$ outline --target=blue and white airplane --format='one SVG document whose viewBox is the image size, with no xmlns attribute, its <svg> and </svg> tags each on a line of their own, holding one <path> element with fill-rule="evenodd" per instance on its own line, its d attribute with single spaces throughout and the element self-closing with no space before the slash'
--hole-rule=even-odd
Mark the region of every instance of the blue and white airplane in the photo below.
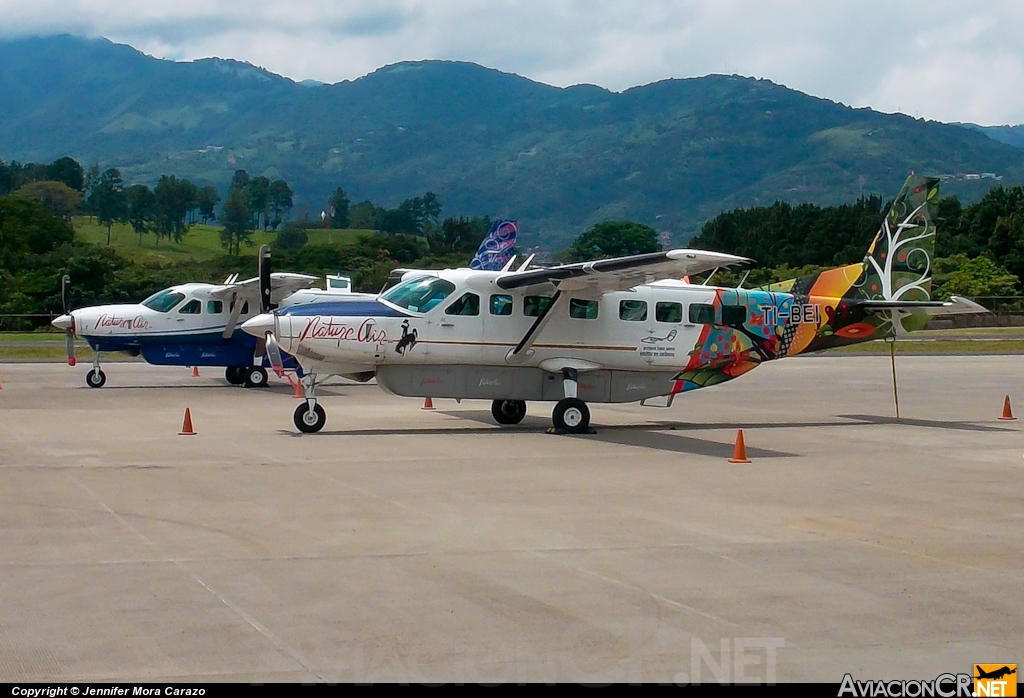
<svg viewBox="0 0 1024 698">
<path fill-rule="evenodd" d="M 69 365 L 76 365 L 74 340 L 76 336 L 85 340 L 95 352 L 91 370 L 86 375 L 87 386 L 101 388 L 107 380 L 100 362 L 102 352 L 120 352 L 143 357 L 150 365 L 223 366 L 228 383 L 259 388 L 267 384 L 268 374 L 263 366 L 265 355 L 263 343 L 241 330 L 240 326 L 249 317 L 286 303 L 289 296 L 312 285 L 317 278 L 306 274 L 270 273 L 268 249 L 260 249 L 260 274 L 266 276 L 267 299 L 261 299 L 261 277 L 238 281 L 236 273 L 222 284 L 188 283 L 164 289 L 139 303 L 96 306 L 70 311 L 69 306 L 69 276 L 64 276 L 62 292 L 65 313 L 51 323 L 66 332 Z M 332 288 L 329 278 L 326 292 L 335 297 L 351 293 L 347 285 L 342 289 Z M 288 368 L 298 368 L 289 355 L 283 359 Z"/>
</svg>

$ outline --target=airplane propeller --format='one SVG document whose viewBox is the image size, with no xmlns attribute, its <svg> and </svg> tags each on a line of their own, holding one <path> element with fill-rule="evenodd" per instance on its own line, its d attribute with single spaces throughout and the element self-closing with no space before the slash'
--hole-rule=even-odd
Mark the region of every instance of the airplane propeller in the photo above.
<svg viewBox="0 0 1024 698">
<path fill-rule="evenodd" d="M 74 317 L 71 313 L 70 302 L 70 276 L 65 274 L 62 278 L 61 290 L 62 298 L 62 306 L 64 314 L 70 318 L 70 322 L 68 326 L 65 330 L 66 338 L 66 348 L 68 364 L 71 366 L 76 366 L 75 345 L 75 333 L 76 329 L 75 324 Z"/>
<path fill-rule="evenodd" d="M 260 303 L 260 314 L 270 313 L 271 308 L 271 296 L 272 292 L 271 275 L 271 257 L 269 245 L 264 245 L 259 248 L 258 259 L 258 268 Z M 270 362 L 276 373 L 281 376 L 283 367 L 279 346 L 269 331 L 264 338 L 258 339 L 255 351 L 255 356 L 265 356 Z M 272 354 L 273 350 L 276 354 Z"/>
</svg>

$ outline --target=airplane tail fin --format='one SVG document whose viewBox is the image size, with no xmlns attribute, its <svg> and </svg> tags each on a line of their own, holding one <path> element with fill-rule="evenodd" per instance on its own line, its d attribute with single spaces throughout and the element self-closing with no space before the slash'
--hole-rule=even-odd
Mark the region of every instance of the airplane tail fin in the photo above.
<svg viewBox="0 0 1024 698">
<path fill-rule="evenodd" d="M 495 220 L 481 244 L 470 264 L 471 269 L 501 271 L 516 253 L 517 221 L 505 220 Z"/>
<path fill-rule="evenodd" d="M 828 270 L 815 274 L 769 285 L 763 290 L 791 292 L 798 295 L 840 299 L 849 301 L 926 302 L 931 300 L 932 267 L 935 245 L 934 207 L 938 197 L 939 179 L 910 175 L 888 211 L 862 262 Z"/>
<path fill-rule="evenodd" d="M 881 225 L 862 262 L 767 286 L 763 290 L 793 293 L 793 304 L 800 307 L 807 318 L 814 318 L 814 322 L 799 322 L 787 336 L 786 355 L 793 355 L 886 337 L 899 336 L 923 327 L 933 315 L 985 312 L 982 307 L 964 299 L 945 302 L 932 300 L 932 262 L 936 241 L 935 212 L 940 180 L 911 174 L 886 214 Z"/>
</svg>

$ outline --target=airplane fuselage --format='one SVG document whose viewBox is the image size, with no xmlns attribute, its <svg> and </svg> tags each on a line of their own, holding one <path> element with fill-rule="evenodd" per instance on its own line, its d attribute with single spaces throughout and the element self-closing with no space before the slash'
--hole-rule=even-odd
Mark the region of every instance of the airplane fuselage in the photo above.
<svg viewBox="0 0 1024 698">
<path fill-rule="evenodd" d="M 355 303 L 316 304 L 279 310 L 272 316 L 260 316 L 246 326 L 250 330 L 264 318 L 265 330 L 274 332 L 283 350 L 295 356 L 306 372 L 376 377 L 381 388 L 403 396 L 470 398 L 501 400 L 559 400 L 563 395 L 561 372 L 567 368 L 579 371 L 579 398 L 591 402 L 630 402 L 691 390 L 735 378 L 765 361 L 805 350 L 836 315 L 842 299 L 806 298 L 799 301 L 791 293 L 719 288 L 666 281 L 595 295 L 561 293 L 546 312 L 554 291 L 505 291 L 488 284 L 486 275 L 469 276 L 452 269 L 432 277 L 449 283 L 442 298 L 418 305 L 388 292 L 381 299 Z M 843 344 L 869 337 L 835 337 Z"/>
</svg>

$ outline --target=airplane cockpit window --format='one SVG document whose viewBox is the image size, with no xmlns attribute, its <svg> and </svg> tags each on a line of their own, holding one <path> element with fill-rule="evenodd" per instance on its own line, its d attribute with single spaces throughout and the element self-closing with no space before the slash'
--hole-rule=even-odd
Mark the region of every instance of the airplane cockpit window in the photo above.
<svg viewBox="0 0 1024 698">
<path fill-rule="evenodd" d="M 646 321 L 648 310 L 646 301 L 636 300 L 622 300 L 619 305 L 619 316 L 621 320 L 630 321 Z"/>
<path fill-rule="evenodd" d="M 666 323 L 681 323 L 683 315 L 682 312 L 682 304 L 674 302 L 656 302 L 656 321 Z"/>
<path fill-rule="evenodd" d="M 513 309 L 513 298 L 511 295 L 499 294 L 490 295 L 490 315 L 511 316 Z"/>
<path fill-rule="evenodd" d="M 428 276 L 414 278 L 401 283 L 382 295 L 381 299 L 395 306 L 415 312 L 424 313 L 429 311 L 439 304 L 455 291 L 455 285 L 448 281 L 437 277 Z"/>
<path fill-rule="evenodd" d="M 598 318 L 598 311 L 599 303 L 595 300 L 587 300 L 575 298 L 570 298 L 568 307 L 570 318 L 591 320 Z"/>
<path fill-rule="evenodd" d="M 207 303 L 207 314 L 221 314 L 223 311 L 223 301 L 219 300 L 209 300 Z"/>
<path fill-rule="evenodd" d="M 715 319 L 714 306 L 707 304 L 694 303 L 689 305 L 689 315 L 688 313 L 689 322 L 693 324 L 701 324 L 710 325 L 715 324 Z"/>
<path fill-rule="evenodd" d="M 142 305 L 150 309 L 163 313 L 169 312 L 172 309 L 185 298 L 184 294 L 168 289 L 166 289 L 151 296 L 143 301 Z"/>
<path fill-rule="evenodd" d="M 445 313 L 449 315 L 474 316 L 478 316 L 479 312 L 480 300 L 479 296 L 471 292 L 467 292 L 460 298 L 445 309 Z"/>
<path fill-rule="evenodd" d="M 197 299 L 192 299 L 178 311 L 181 314 L 201 314 L 202 310 L 202 303 Z"/>
<path fill-rule="evenodd" d="M 523 312 L 524 316 L 533 317 L 539 317 L 547 308 L 551 302 L 551 297 L 545 296 L 525 296 L 524 301 Z"/>
</svg>

